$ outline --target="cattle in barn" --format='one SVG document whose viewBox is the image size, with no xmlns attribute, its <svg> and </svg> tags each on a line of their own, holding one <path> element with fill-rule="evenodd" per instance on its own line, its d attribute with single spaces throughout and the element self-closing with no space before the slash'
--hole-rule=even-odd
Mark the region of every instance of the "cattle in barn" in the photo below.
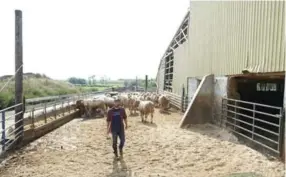
<svg viewBox="0 0 286 177">
<path fill-rule="evenodd" d="M 104 95 L 107 97 L 111 97 L 111 94 L 107 93 Z"/>
<path fill-rule="evenodd" d="M 133 92 L 132 95 L 139 96 L 141 94 L 138 92 Z"/>
<path fill-rule="evenodd" d="M 145 97 L 145 100 L 148 101 L 152 101 L 151 96 L 149 96 L 149 95 Z"/>
<path fill-rule="evenodd" d="M 139 100 L 142 101 L 146 100 L 145 99 L 145 97 L 146 96 L 143 95 L 139 96 Z"/>
<path fill-rule="evenodd" d="M 75 105 L 77 109 L 79 109 L 80 116 L 81 116 L 85 113 L 85 109 L 84 102 L 83 100 L 77 100 Z"/>
<path fill-rule="evenodd" d="M 114 105 L 114 98 L 112 97 L 105 97 L 104 100 L 106 107 L 107 108 L 112 108 Z"/>
<path fill-rule="evenodd" d="M 105 105 L 103 101 L 101 100 L 91 99 L 93 100 L 79 100 L 76 102 L 76 106 L 79 110 L 80 108 L 80 112 L 81 116 L 83 113 L 88 117 L 90 117 L 92 112 L 92 111 L 96 111 L 100 110 L 104 112 L 102 113 L 106 113 Z"/>
<path fill-rule="evenodd" d="M 130 113 L 130 115 L 134 115 L 134 113 L 136 113 L 137 108 L 138 108 L 140 100 L 139 102 L 139 99 L 135 96 L 133 96 L 129 98 L 128 101 L 128 106 Z"/>
<path fill-rule="evenodd" d="M 139 101 L 138 110 L 139 110 L 142 122 L 147 122 L 147 119 L 150 113 L 151 116 L 151 121 L 149 122 L 153 123 L 154 106 L 154 103 L 151 101 Z M 145 121 L 144 119 L 145 117 Z"/>
<path fill-rule="evenodd" d="M 170 99 L 165 95 L 161 95 L 158 99 L 159 107 L 161 112 L 170 108 Z"/>
<path fill-rule="evenodd" d="M 157 106 L 158 108 L 159 104 L 158 99 L 159 101 L 159 95 L 157 94 L 152 94 L 151 97 L 151 102 L 152 100 L 156 108 Z"/>
<path fill-rule="evenodd" d="M 106 112 L 106 107 L 104 101 L 99 99 L 100 100 L 93 100 L 88 103 L 90 103 L 89 106 L 91 112 L 93 110 L 97 111 L 99 110 L 103 111 L 104 115 Z"/>
<path fill-rule="evenodd" d="M 118 96 L 119 99 L 122 107 L 127 108 L 128 108 L 129 105 L 128 104 L 129 97 L 128 99 L 129 96 L 126 94 L 122 94 Z"/>
</svg>

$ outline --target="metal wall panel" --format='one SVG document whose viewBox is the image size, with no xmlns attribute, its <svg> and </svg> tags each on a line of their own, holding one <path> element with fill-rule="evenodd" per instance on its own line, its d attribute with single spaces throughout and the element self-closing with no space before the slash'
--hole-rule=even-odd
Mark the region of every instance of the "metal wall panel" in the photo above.
<svg viewBox="0 0 286 177">
<path fill-rule="evenodd" d="M 164 82 L 165 66 L 165 62 L 163 59 L 160 63 L 160 64 L 157 75 L 157 87 L 159 91 L 163 91 L 164 86 Z"/>
<path fill-rule="evenodd" d="M 182 86 L 184 85 L 185 88 L 187 88 L 187 78 L 190 73 L 188 67 L 185 67 L 192 64 L 188 56 L 188 41 L 186 41 L 186 42 L 182 44 L 177 48 L 175 49 L 174 54 L 174 64 L 173 77 L 173 81 L 172 85 L 173 89 L 172 92 L 181 95 L 182 93 Z"/>
<path fill-rule="evenodd" d="M 285 1 L 213 1 L 209 2 L 203 1 L 191 1 L 190 11 L 189 32 L 189 59 L 192 65 L 184 65 L 190 72 L 188 76 L 195 77 L 200 77 L 209 74 L 222 75 L 241 74 L 243 69 L 247 69 L 252 72 L 276 72 L 285 71 L 285 38 L 284 34 L 285 26 Z"/>
</svg>

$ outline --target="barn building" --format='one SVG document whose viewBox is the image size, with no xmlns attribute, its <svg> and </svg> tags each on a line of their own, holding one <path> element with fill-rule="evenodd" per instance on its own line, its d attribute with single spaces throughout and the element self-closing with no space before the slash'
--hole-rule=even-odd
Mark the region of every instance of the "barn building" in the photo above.
<svg viewBox="0 0 286 177">
<path fill-rule="evenodd" d="M 258 147 L 263 148 L 281 157 L 285 135 L 285 119 L 284 112 L 286 103 L 284 86 L 285 80 L 285 1 L 203 1 L 191 1 L 190 6 L 171 42 L 160 61 L 157 74 L 157 86 L 158 92 L 168 94 L 173 97 L 171 101 L 175 105 L 180 106 L 174 97 L 187 101 L 187 107 L 180 125 L 211 122 L 226 128 Z"/>
</svg>

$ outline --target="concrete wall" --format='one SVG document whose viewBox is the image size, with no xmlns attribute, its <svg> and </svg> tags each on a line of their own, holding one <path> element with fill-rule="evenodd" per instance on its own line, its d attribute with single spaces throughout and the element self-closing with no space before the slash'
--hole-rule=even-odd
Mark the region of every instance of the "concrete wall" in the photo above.
<svg viewBox="0 0 286 177">
<path fill-rule="evenodd" d="M 188 41 L 186 41 L 186 42 L 182 44 L 177 48 L 175 49 L 174 54 L 174 62 L 173 69 L 174 67 L 173 74 L 173 93 L 180 95 L 182 94 L 182 86 L 184 85 L 186 89 L 187 85 L 187 78 L 189 75 L 190 71 L 188 66 L 192 64 L 189 59 L 188 56 Z"/>
<path fill-rule="evenodd" d="M 180 123 L 180 127 L 183 127 L 190 124 L 202 124 L 206 123 L 211 122 L 212 118 L 212 107 L 213 103 L 214 83 L 213 85 L 214 79 L 214 75 L 206 75 L 202 80 L 198 88 L 195 93 L 193 98 L 190 103 Z"/>
<path fill-rule="evenodd" d="M 221 123 L 221 117 L 222 99 L 223 97 L 227 97 L 227 93 L 228 79 L 227 77 L 215 77 L 214 84 L 214 91 L 213 108 L 213 118 L 212 122 L 216 124 Z"/>
<path fill-rule="evenodd" d="M 79 117 L 79 111 L 75 111 L 75 112 L 66 115 L 53 121 L 43 125 L 34 129 L 26 129 L 24 132 L 24 138 L 23 145 L 24 145 L 33 141 L 38 138 L 39 138 L 44 135 L 61 126 L 67 123 L 76 117 Z"/>
<path fill-rule="evenodd" d="M 215 77 L 214 79 L 213 86 L 214 90 L 213 95 L 213 100 L 212 119 L 212 123 L 218 124 L 221 123 L 221 117 L 222 99 L 223 97 L 227 97 L 228 87 L 228 77 Z M 198 79 L 194 78 L 188 78 L 188 91 L 187 89 L 188 94 L 188 98 L 190 101 L 191 103 L 192 97 L 193 99 L 196 93 L 198 87 L 199 89 L 199 83 Z"/>
<path fill-rule="evenodd" d="M 187 88 L 188 100 L 191 100 L 193 97 L 199 85 L 199 83 L 197 79 L 195 78 L 188 78 L 187 81 L 188 79 Z"/>
</svg>

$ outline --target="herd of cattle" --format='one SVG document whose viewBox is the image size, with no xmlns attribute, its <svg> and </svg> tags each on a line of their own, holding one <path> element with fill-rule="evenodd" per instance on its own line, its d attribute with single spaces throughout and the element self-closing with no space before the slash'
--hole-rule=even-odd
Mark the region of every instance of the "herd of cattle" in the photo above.
<svg viewBox="0 0 286 177">
<path fill-rule="evenodd" d="M 80 114 L 85 116 L 90 117 L 92 113 L 97 113 L 101 112 L 101 114 L 106 115 L 108 110 L 114 106 L 115 98 L 119 99 L 122 107 L 129 110 L 130 115 L 136 114 L 136 111 L 139 111 L 141 116 L 142 122 L 147 121 L 147 117 L 151 114 L 151 124 L 153 121 L 153 116 L 155 107 L 160 108 L 160 112 L 170 109 L 170 99 L 167 95 L 148 92 L 141 93 L 139 92 L 128 92 L 126 93 L 118 93 L 113 95 L 108 93 L 104 95 L 92 98 L 91 99 L 79 100 L 76 103 L 76 108 L 80 109 Z"/>
</svg>

